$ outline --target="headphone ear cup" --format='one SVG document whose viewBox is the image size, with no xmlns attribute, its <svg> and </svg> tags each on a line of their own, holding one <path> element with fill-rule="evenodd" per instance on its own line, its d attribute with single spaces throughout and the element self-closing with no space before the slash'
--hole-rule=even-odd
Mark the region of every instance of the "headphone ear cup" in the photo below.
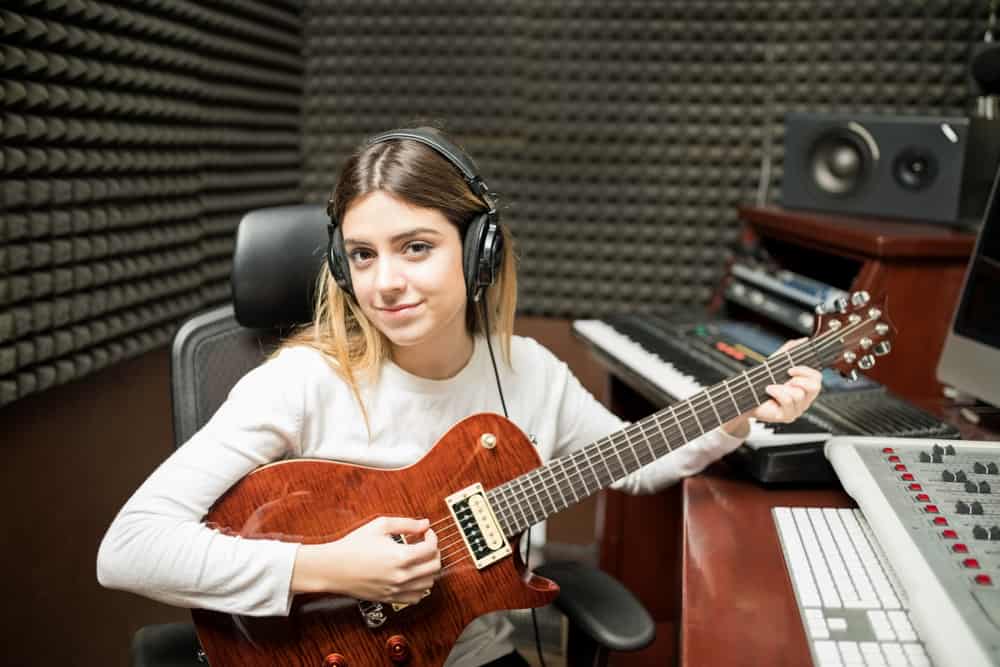
<svg viewBox="0 0 1000 667">
<path fill-rule="evenodd" d="M 329 227 L 329 240 L 327 256 L 328 264 L 331 273 L 338 286 L 350 296 L 354 296 L 350 273 L 349 261 L 345 254 L 342 234 L 340 225 L 332 223 Z"/>
<path fill-rule="evenodd" d="M 484 213 L 477 216 L 467 228 L 463 244 L 463 267 L 468 299 L 471 303 L 474 299 L 480 286 L 480 262 L 481 264 L 484 238 L 488 225 L 488 215 Z"/>
</svg>

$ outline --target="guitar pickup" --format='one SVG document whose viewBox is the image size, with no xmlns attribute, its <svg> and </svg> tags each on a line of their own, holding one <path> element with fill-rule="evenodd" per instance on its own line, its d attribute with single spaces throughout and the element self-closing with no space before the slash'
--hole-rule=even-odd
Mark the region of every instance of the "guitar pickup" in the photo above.
<svg viewBox="0 0 1000 667">
<path fill-rule="evenodd" d="M 461 534 L 466 547 L 472 557 L 477 569 L 482 569 L 513 552 L 488 501 L 482 484 L 477 483 L 447 497 L 445 500 L 449 510 Z"/>
</svg>

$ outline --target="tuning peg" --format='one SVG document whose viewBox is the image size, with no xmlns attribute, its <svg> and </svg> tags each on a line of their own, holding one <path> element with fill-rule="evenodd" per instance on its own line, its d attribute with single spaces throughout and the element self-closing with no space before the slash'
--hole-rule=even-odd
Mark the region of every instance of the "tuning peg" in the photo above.
<svg viewBox="0 0 1000 667">
<path fill-rule="evenodd" d="M 859 375 L 856 370 L 852 368 L 846 375 L 846 378 L 851 382 L 855 382 L 859 379 Z"/>
<path fill-rule="evenodd" d="M 891 351 L 891 345 L 889 341 L 883 341 L 874 346 L 873 352 L 878 356 L 883 356 L 887 354 Z"/>
<path fill-rule="evenodd" d="M 863 290 L 854 292 L 851 296 L 851 301 L 852 305 L 860 307 L 866 305 L 870 299 L 870 294 Z"/>
<path fill-rule="evenodd" d="M 819 316 L 825 315 L 829 312 L 823 303 L 820 303 L 815 305 L 814 309 L 814 313 Z"/>
<path fill-rule="evenodd" d="M 849 303 L 847 297 L 841 297 L 836 299 L 834 303 L 838 311 L 843 314 L 847 312 L 848 307 Z"/>
<path fill-rule="evenodd" d="M 870 370 L 875 364 L 875 358 L 871 355 L 863 355 L 858 361 L 858 365 L 861 369 L 866 370 Z"/>
</svg>

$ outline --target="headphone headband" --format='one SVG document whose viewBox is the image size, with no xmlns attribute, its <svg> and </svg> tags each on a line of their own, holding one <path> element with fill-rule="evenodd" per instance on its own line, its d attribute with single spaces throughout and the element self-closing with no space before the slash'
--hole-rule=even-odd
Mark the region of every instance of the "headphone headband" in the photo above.
<svg viewBox="0 0 1000 667">
<path fill-rule="evenodd" d="M 487 206 L 487 211 L 476 216 L 466 229 L 463 241 L 463 267 L 469 300 L 476 302 L 495 280 L 502 262 L 503 250 L 503 238 L 499 225 L 495 196 L 481 177 L 473 160 L 461 149 L 432 128 L 403 128 L 380 133 L 365 141 L 366 146 L 393 140 L 410 140 L 419 142 L 434 150 L 456 167 L 471 190 Z M 332 210 L 328 209 L 330 215 L 329 232 L 328 262 L 331 273 L 341 289 L 354 297 L 349 262 L 344 251 L 340 221 L 335 218 Z"/>
<path fill-rule="evenodd" d="M 470 156 L 454 144 L 432 129 L 414 128 L 404 128 L 389 131 L 376 135 L 367 140 L 366 145 L 372 145 L 392 140 L 407 139 L 419 142 L 433 149 L 443 156 L 458 169 L 474 194 L 481 198 L 488 208 L 488 215 L 496 217 L 496 198 L 478 172 L 478 168 Z"/>
</svg>

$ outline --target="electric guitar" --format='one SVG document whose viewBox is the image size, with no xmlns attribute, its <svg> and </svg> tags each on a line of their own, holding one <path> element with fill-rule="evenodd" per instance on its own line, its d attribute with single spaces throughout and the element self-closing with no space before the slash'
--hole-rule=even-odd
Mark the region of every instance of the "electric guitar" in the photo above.
<svg viewBox="0 0 1000 667">
<path fill-rule="evenodd" d="M 764 387 L 785 381 L 790 366 L 833 367 L 849 377 L 874 366 L 875 356 L 889 353 L 892 327 L 885 314 L 885 303 L 871 303 L 866 293 L 858 292 L 838 303 L 837 312 L 819 312 L 813 338 L 756 366 L 567 455 L 542 465 L 534 446 L 518 427 L 498 414 L 475 414 L 455 424 L 421 460 L 405 468 L 385 470 L 324 460 L 288 460 L 265 465 L 240 480 L 216 502 L 203 521 L 227 534 L 308 543 L 333 542 L 378 516 L 427 517 L 438 536 L 442 570 L 430 593 L 416 604 L 404 605 L 351 599 L 334 595 L 296 595 L 289 617 L 245 617 L 204 610 L 192 610 L 200 643 L 212 667 L 326 666 L 331 667 L 430 666 L 443 664 L 459 635 L 474 618 L 495 610 L 538 607 L 549 603 L 559 594 L 557 584 L 527 571 L 519 556 L 519 536 L 530 526 L 600 490 L 693 439 L 768 400 Z"/>
</svg>

